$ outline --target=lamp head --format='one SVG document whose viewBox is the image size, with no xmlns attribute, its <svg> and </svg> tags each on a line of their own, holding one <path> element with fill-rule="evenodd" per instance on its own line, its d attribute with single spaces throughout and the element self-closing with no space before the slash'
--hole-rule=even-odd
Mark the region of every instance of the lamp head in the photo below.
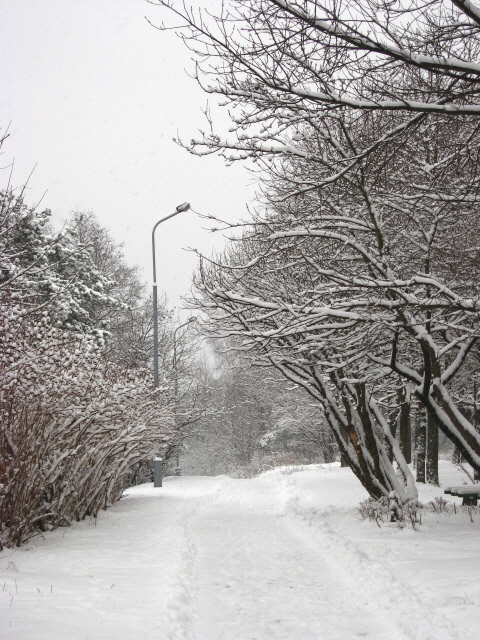
<svg viewBox="0 0 480 640">
<path fill-rule="evenodd" d="M 176 207 L 176 210 L 178 213 L 188 211 L 190 208 L 190 203 L 186 202 L 184 202 Z"/>
</svg>

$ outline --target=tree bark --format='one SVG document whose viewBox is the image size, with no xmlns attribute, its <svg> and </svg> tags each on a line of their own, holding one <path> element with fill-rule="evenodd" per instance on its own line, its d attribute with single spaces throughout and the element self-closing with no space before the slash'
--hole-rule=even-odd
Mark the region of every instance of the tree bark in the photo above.
<svg viewBox="0 0 480 640">
<path fill-rule="evenodd" d="M 427 483 L 438 486 L 439 484 L 438 459 L 439 443 L 439 433 L 438 428 L 431 416 L 428 414 L 426 428 L 426 479 Z"/>
<path fill-rule="evenodd" d="M 416 414 L 415 445 L 416 473 L 416 482 L 426 483 L 425 465 L 426 461 L 426 447 L 427 421 L 424 407 L 419 407 Z"/>
<path fill-rule="evenodd" d="M 400 415 L 400 411 L 396 408 L 393 414 L 389 418 L 389 423 L 391 435 L 396 439 L 397 434 L 397 430 L 399 425 Z M 390 462 L 392 463 L 394 459 L 394 453 L 391 445 L 387 441 L 385 445 L 387 449 Z"/>
<path fill-rule="evenodd" d="M 411 426 L 410 414 L 411 404 L 410 398 L 407 395 L 405 388 L 403 386 L 398 394 L 401 402 L 399 420 L 399 445 L 408 465 L 412 462 Z"/>
</svg>

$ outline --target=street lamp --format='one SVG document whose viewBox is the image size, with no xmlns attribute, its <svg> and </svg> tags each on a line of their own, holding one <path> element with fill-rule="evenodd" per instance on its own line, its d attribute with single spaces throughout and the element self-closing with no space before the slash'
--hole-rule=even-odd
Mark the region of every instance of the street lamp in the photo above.
<svg viewBox="0 0 480 640">
<path fill-rule="evenodd" d="M 188 320 L 181 324 L 174 330 L 173 337 L 173 365 L 174 381 L 175 425 L 177 428 L 178 424 L 178 383 L 177 360 L 177 342 L 176 337 L 179 330 L 197 320 L 196 316 L 191 316 Z M 176 453 L 176 467 L 175 474 L 180 476 L 179 457 L 178 447 Z"/>
<path fill-rule="evenodd" d="M 154 341 L 154 387 L 156 391 L 159 386 L 159 367 L 158 362 L 159 358 L 158 339 L 158 301 L 157 288 L 156 265 L 155 238 L 155 232 L 158 226 L 165 221 L 177 215 L 190 209 L 190 204 L 186 202 L 177 206 L 175 211 L 159 220 L 154 226 L 152 230 L 152 250 L 153 272 L 153 319 Z M 154 458 L 153 469 L 154 467 L 154 487 L 162 487 L 162 458 L 157 454 Z"/>
<path fill-rule="evenodd" d="M 158 345 L 158 303 L 157 288 L 156 265 L 155 240 L 155 232 L 158 226 L 165 221 L 177 215 L 190 209 L 190 204 L 186 202 L 177 206 L 175 211 L 159 220 L 154 226 L 152 232 L 152 250 L 153 272 L 153 319 L 154 341 L 154 386 L 156 390 L 159 386 L 159 369 L 158 362 L 159 358 Z"/>
</svg>

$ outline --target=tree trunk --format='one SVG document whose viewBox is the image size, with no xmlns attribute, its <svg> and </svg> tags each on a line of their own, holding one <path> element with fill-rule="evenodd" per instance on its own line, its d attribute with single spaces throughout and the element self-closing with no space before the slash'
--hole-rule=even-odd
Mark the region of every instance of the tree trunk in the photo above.
<svg viewBox="0 0 480 640">
<path fill-rule="evenodd" d="M 342 371 L 329 372 L 328 382 L 320 372 L 309 368 L 304 369 L 288 363 L 281 363 L 272 357 L 271 363 L 289 379 L 302 386 L 323 406 L 325 417 L 344 459 L 370 495 L 376 499 L 387 496 L 394 490 L 403 504 L 417 497 L 416 487 L 409 469 L 397 444 L 391 435 L 388 422 L 376 405 L 372 397 L 368 395 L 365 383 L 359 382 L 353 385 L 345 381 Z M 389 461 L 387 451 L 383 443 L 385 438 L 394 449 L 395 459 L 404 474 L 405 482 L 400 480 L 396 470 Z"/>
<path fill-rule="evenodd" d="M 432 390 L 428 397 L 425 397 L 417 391 L 420 401 L 429 408 L 437 423 L 437 425 L 448 438 L 458 447 L 466 461 L 473 466 L 474 469 L 480 469 L 480 435 L 477 431 L 474 425 L 470 422 L 471 418 L 467 418 L 459 405 L 454 402 L 444 384 L 437 379 L 432 386 Z"/>
<path fill-rule="evenodd" d="M 437 425 L 434 422 L 430 415 L 428 415 L 426 429 L 426 481 L 430 484 L 438 486 L 439 484 L 438 462 L 439 440 L 439 434 Z"/>
<path fill-rule="evenodd" d="M 388 420 L 391 434 L 393 438 L 396 438 L 397 432 L 397 428 L 399 423 L 400 417 L 400 411 L 396 408 L 394 412 L 390 416 Z M 392 463 L 394 459 L 394 454 L 392 446 L 386 440 L 385 445 L 387 450 L 390 463 Z"/>
<path fill-rule="evenodd" d="M 427 421 L 424 407 L 418 407 L 416 412 L 415 447 L 416 471 L 416 482 L 426 483 L 425 467 L 426 457 L 426 445 Z"/>
<path fill-rule="evenodd" d="M 399 424 L 399 445 L 408 465 L 412 462 L 411 424 L 410 416 L 411 402 L 407 397 L 405 389 L 403 387 L 402 397 L 402 401 L 400 409 Z"/>
<path fill-rule="evenodd" d="M 348 458 L 341 448 L 340 449 L 340 460 L 341 466 L 342 468 L 351 466 L 349 464 Z M 345 444 L 345 446 L 348 446 L 348 433 L 346 429 L 345 428 L 341 428 L 340 430 L 343 441 Z"/>
</svg>

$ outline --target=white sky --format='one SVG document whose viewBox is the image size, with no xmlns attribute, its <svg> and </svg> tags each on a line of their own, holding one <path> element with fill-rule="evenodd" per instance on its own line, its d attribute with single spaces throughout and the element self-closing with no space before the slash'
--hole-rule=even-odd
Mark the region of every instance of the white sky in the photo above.
<svg viewBox="0 0 480 640">
<path fill-rule="evenodd" d="M 10 137 L 4 146 L 1 164 L 4 168 L 14 158 L 14 185 L 21 185 L 36 164 L 26 200 L 28 204 L 34 205 L 47 189 L 41 208 L 51 208 L 56 220 L 65 219 L 71 210 L 92 211 L 118 242 L 123 242 L 127 262 L 142 266 L 145 281 L 152 281 L 151 230 L 156 221 L 174 210 L 178 204 L 188 201 L 195 210 L 233 220 L 247 217 L 245 203 L 252 199 L 254 190 L 246 170 L 241 166 L 226 167 L 221 158 L 196 158 L 177 146 L 171 139 L 178 133 L 187 141 L 206 124 L 202 111 L 208 98 L 185 71 L 193 69 L 189 53 L 172 33 L 158 32 L 147 23 L 145 15 L 158 25 L 164 16 L 162 10 L 138 0 L 0 0 L 0 67 L 1 71 L 0 128 L 3 132 L 10 124 Z M 196 247 L 208 254 L 214 244 L 221 247 L 221 239 L 204 230 L 207 224 L 188 211 L 162 224 L 156 233 L 158 288 L 167 292 L 171 305 L 181 306 L 178 296 L 188 292 L 196 258 L 183 248 Z M 4 170 L 0 178 L 4 185 L 8 170 Z"/>
</svg>

